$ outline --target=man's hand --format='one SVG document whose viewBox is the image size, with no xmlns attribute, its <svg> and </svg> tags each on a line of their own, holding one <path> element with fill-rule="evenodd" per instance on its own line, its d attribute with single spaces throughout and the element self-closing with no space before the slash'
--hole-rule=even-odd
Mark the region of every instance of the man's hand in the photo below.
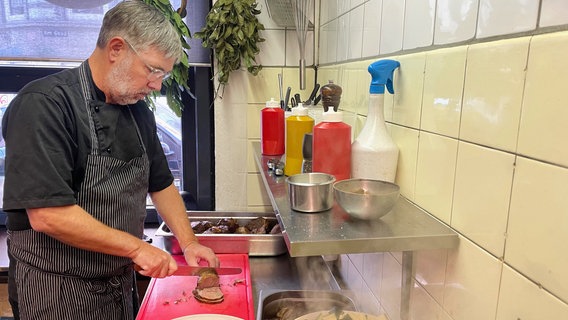
<svg viewBox="0 0 568 320">
<path fill-rule="evenodd" d="M 187 245 L 183 248 L 183 252 L 185 259 L 190 266 L 198 266 L 199 262 L 203 260 L 207 261 L 209 267 L 219 267 L 220 263 L 218 258 L 215 254 L 213 250 L 194 241 Z"/>
<path fill-rule="evenodd" d="M 170 254 L 141 240 L 142 244 L 141 247 L 134 252 L 134 256 L 132 259 L 135 266 L 135 270 L 139 272 L 142 275 L 154 278 L 163 278 L 172 275 L 178 268 L 177 264 Z"/>
</svg>

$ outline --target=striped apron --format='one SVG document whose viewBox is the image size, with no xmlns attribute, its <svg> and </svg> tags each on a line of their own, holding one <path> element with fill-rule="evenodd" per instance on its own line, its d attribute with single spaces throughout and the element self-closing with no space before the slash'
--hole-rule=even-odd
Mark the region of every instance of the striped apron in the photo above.
<svg viewBox="0 0 568 320">
<path fill-rule="evenodd" d="M 44 234 L 30 229 L 22 231 L 9 231 L 10 245 L 10 253 L 15 259 L 15 279 L 17 288 L 20 319 L 46 320 L 65 319 L 134 319 L 133 293 L 132 259 L 83 250 L 67 245 Z M 100 155 L 99 146 L 93 116 L 97 108 L 91 108 L 91 90 L 87 75 L 87 64 L 83 63 L 80 68 L 80 76 L 83 94 L 88 115 L 92 145 L 91 153 L 88 157 L 84 180 L 78 193 L 77 203 L 92 216 L 110 227 L 127 232 L 142 239 L 146 209 L 145 205 L 148 187 L 149 163 L 138 127 L 134 123 L 138 132 L 141 155 L 127 162 L 110 157 Z"/>
</svg>

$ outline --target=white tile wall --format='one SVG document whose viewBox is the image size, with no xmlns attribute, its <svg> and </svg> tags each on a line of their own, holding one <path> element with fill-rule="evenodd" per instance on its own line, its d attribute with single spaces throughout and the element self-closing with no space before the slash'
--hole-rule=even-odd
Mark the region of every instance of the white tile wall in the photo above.
<svg viewBox="0 0 568 320">
<path fill-rule="evenodd" d="M 437 5 L 434 38 L 434 44 L 447 44 L 460 42 L 474 38 L 477 24 L 478 8 L 478 0 L 438 0 Z"/>
<path fill-rule="evenodd" d="M 451 222 L 452 227 L 497 257 L 503 257 L 507 227 L 508 213 L 515 160 L 515 155 L 460 141 L 457 160 L 453 202 Z"/>
<path fill-rule="evenodd" d="M 404 21 L 403 48 L 404 50 L 429 46 L 433 44 L 434 25 L 436 6 L 436 0 L 430 0 L 426 1 L 422 0 L 406 0 L 405 15 Z"/>
<path fill-rule="evenodd" d="M 394 82 L 396 92 L 405 92 L 405 94 L 395 94 L 394 97 L 393 115 L 392 120 L 396 123 L 413 128 L 419 128 L 422 108 L 422 96 L 424 81 L 424 73 L 426 56 L 423 52 L 419 53 L 402 56 L 397 59 L 404 67 L 397 70 Z"/>
<path fill-rule="evenodd" d="M 451 219 L 452 199 L 454 186 L 456 161 L 458 150 L 458 144 L 457 140 L 421 131 L 418 152 L 416 175 L 415 194 L 414 200 L 434 216 L 448 224 L 450 223 Z"/>
<path fill-rule="evenodd" d="M 342 14 L 337 20 L 337 34 L 336 53 L 336 57 L 337 61 L 344 61 L 349 59 L 349 48 L 351 43 L 350 39 L 354 38 L 355 39 L 362 36 L 361 34 L 357 35 L 352 35 L 350 32 L 350 14 Z M 327 47 L 331 50 L 333 49 Z"/>
<path fill-rule="evenodd" d="M 459 248 L 450 252 L 448 259 L 448 263 L 444 290 L 443 307 L 452 319 L 467 320 L 494 319 L 497 305 L 502 265 L 499 260 L 465 238 L 460 238 Z"/>
<path fill-rule="evenodd" d="M 362 54 L 363 41 L 364 19 L 360 18 L 364 16 L 364 6 L 358 6 L 347 14 L 345 16 L 349 16 L 349 24 L 347 29 L 349 34 L 348 40 L 347 53 L 347 59 L 356 59 L 361 58 Z"/>
<path fill-rule="evenodd" d="M 460 245 L 457 249 L 419 252 L 415 256 L 416 281 L 411 298 L 411 319 L 465 320 L 474 319 L 568 319 L 568 255 L 558 253 L 567 252 L 568 149 L 564 140 L 568 137 L 568 100 L 565 88 L 568 78 L 568 24 L 566 0 L 441 0 L 434 1 L 396 0 L 321 0 L 321 26 L 315 31 L 319 34 L 318 81 L 323 84 L 332 79 L 346 87 L 344 105 L 348 113 L 353 113 L 354 134 L 358 133 L 365 120 L 369 77 L 365 69 L 372 62 L 385 57 L 400 60 L 401 68 L 395 72 L 395 95 L 385 94 L 385 114 L 388 129 L 400 150 L 396 182 L 401 186 L 401 193 L 460 233 Z M 274 26 L 268 17 L 260 17 L 272 34 L 266 36 L 270 41 L 259 59 L 270 64 L 256 78 L 239 71 L 232 77 L 222 100 L 216 102 L 216 198 L 218 210 L 271 210 L 250 156 L 250 142 L 258 139 L 257 113 L 267 99 L 278 94 L 277 74 L 281 72 L 292 87 L 297 87 L 298 70 L 295 66 L 293 31 Z M 341 255 L 344 276 L 356 289 L 358 297 L 374 311 L 387 312 L 391 320 L 399 319 L 401 270 L 399 253 Z M 308 83 L 315 81 L 315 71 L 311 70 Z"/>
<path fill-rule="evenodd" d="M 414 258 L 415 260 L 415 268 L 416 280 L 422 288 L 424 288 L 436 303 L 432 302 L 428 304 L 434 305 L 443 303 L 444 287 L 446 276 L 446 267 L 448 259 L 448 250 L 424 250 L 416 253 Z"/>
<path fill-rule="evenodd" d="M 568 273 L 566 269 L 568 262 L 568 256 L 559 253 L 568 251 L 568 219 L 566 212 L 568 205 L 568 169 L 521 157 L 517 157 L 515 175 L 511 199 L 505 259 L 513 267 L 563 300 L 568 302 Z"/>
<path fill-rule="evenodd" d="M 338 41 L 338 21 L 339 20 L 335 19 L 321 26 L 320 33 L 321 38 L 320 41 L 320 54 L 319 59 L 320 63 L 332 63 L 337 61 Z"/>
<path fill-rule="evenodd" d="M 379 52 L 379 45 L 380 41 L 382 18 L 381 14 L 382 8 L 382 0 L 370 0 L 364 4 L 363 31 L 362 57 L 367 57 L 375 55 Z"/>
<path fill-rule="evenodd" d="M 404 29 L 404 18 L 405 0 L 383 0 L 381 16 L 381 26 L 380 49 L 380 54 L 386 54 L 396 52 L 402 49 Z"/>
<path fill-rule="evenodd" d="M 501 282 L 501 289 L 499 295 L 499 303 L 496 320 L 519 319 L 568 319 L 568 306 L 563 302 L 541 288 L 535 283 L 530 281 L 508 266 L 504 266 Z"/>
<path fill-rule="evenodd" d="M 564 147 L 564 143 L 554 143 L 559 137 L 568 137 L 568 109 L 566 105 L 568 101 L 568 96 L 564 94 L 565 90 L 565 85 L 568 81 L 568 61 L 565 55 L 568 49 L 568 33 L 562 32 L 532 38 L 528 65 L 525 89 L 523 99 L 523 112 L 519 131 L 518 152 L 526 156 L 568 167 L 568 149 Z M 543 141 L 552 141 L 544 144 Z"/>
<path fill-rule="evenodd" d="M 564 0 L 541 0 L 541 13 L 539 23 L 539 27 L 545 27 L 561 25 L 568 23 L 568 15 L 565 14 L 568 10 L 568 3 Z"/>
<path fill-rule="evenodd" d="M 477 31 L 477 37 L 483 38 L 500 35 L 533 30 L 535 29 L 538 16 L 539 0 L 480 0 L 479 13 Z"/>
<path fill-rule="evenodd" d="M 468 50 L 460 133 L 461 139 L 509 151 L 515 151 L 518 132 L 527 57 L 530 38 L 527 37 L 472 45 Z"/>
<path fill-rule="evenodd" d="M 465 73 L 467 48 L 463 47 L 456 47 L 426 53 L 426 63 L 424 79 L 424 87 L 422 103 L 421 129 L 450 137 L 457 138 L 459 133 L 462 105 L 463 89 Z"/>
</svg>

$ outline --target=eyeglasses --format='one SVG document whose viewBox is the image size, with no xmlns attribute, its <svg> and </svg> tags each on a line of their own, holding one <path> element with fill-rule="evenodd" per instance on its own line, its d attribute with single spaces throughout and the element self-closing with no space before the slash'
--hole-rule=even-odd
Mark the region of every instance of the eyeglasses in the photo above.
<svg viewBox="0 0 568 320">
<path fill-rule="evenodd" d="M 164 80 L 168 79 L 171 75 L 171 73 L 170 72 L 166 72 L 163 70 L 155 68 L 150 65 L 144 60 L 133 46 L 125 39 L 124 40 L 140 60 L 144 63 L 146 67 L 150 72 L 147 77 L 149 81 L 153 81 L 161 79 Z"/>
</svg>

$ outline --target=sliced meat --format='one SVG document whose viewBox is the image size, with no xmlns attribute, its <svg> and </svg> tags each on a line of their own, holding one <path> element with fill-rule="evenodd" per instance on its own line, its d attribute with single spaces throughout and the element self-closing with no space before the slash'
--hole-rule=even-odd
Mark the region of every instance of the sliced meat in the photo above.
<svg viewBox="0 0 568 320">
<path fill-rule="evenodd" d="M 193 290 L 193 294 L 196 299 L 197 300 L 204 303 L 209 303 L 213 304 L 222 302 L 224 298 L 223 292 L 221 290 L 219 281 L 219 277 L 216 271 L 212 268 L 205 268 L 198 274 L 199 278 L 198 279 L 196 288 Z"/>
<path fill-rule="evenodd" d="M 224 300 L 224 296 L 220 288 L 221 287 L 208 287 L 210 288 L 198 289 L 193 290 L 193 294 L 196 299 L 197 300 L 204 303 L 208 303 L 212 304 L 216 303 L 220 303 Z"/>
</svg>

